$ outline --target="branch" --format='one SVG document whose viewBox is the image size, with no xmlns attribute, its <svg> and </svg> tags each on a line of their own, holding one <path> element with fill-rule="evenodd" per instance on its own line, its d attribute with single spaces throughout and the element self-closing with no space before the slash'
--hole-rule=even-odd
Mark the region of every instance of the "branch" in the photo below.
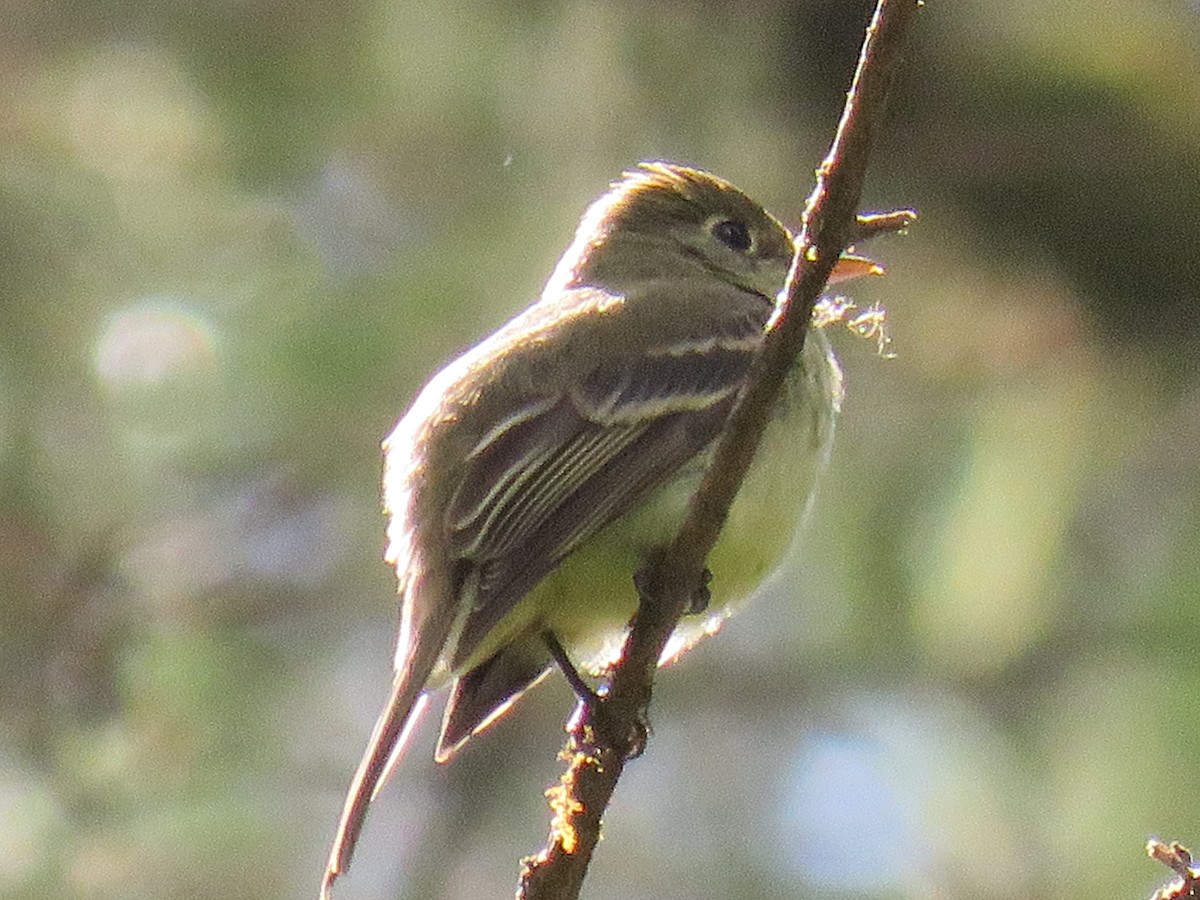
<svg viewBox="0 0 1200 900">
<path fill-rule="evenodd" d="M 559 784 L 547 792 L 554 815 L 546 847 L 524 862 L 517 896 L 523 900 L 572 900 L 577 897 L 600 832 L 600 821 L 626 762 L 640 753 L 647 735 L 646 714 L 659 658 L 701 579 L 705 564 L 753 458 L 789 372 L 801 352 L 812 311 L 838 258 L 852 241 L 910 224 L 911 213 L 892 213 L 875 220 L 856 217 L 869 154 L 904 47 L 906 35 L 921 0 L 878 0 L 833 145 L 817 173 L 817 184 L 807 204 L 792 266 L 760 355 L 674 541 L 650 560 L 636 578 L 641 600 L 619 664 L 613 667 L 603 704 L 585 703 L 573 716 L 564 756 L 570 763 Z"/>
<path fill-rule="evenodd" d="M 1156 890 L 1150 900 L 1180 900 L 1200 897 L 1200 869 L 1193 867 L 1193 861 L 1190 851 L 1180 843 L 1174 841 L 1168 844 L 1156 839 L 1152 839 L 1147 842 L 1146 849 L 1148 855 L 1170 868 L 1177 875 L 1170 882 Z"/>
</svg>

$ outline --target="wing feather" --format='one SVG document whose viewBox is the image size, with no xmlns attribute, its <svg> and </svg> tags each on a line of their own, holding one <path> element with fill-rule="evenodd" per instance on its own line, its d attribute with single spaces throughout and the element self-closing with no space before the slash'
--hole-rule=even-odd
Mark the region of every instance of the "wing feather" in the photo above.
<svg viewBox="0 0 1200 900">
<path fill-rule="evenodd" d="M 609 523 L 630 509 L 636 502 L 680 470 L 685 463 L 707 447 L 719 433 L 733 404 L 730 400 L 700 412 L 691 411 L 658 418 L 588 478 L 578 483 L 567 499 L 545 515 L 512 551 L 483 561 L 474 587 L 472 608 L 459 635 L 451 665 L 454 669 L 468 658 L 501 618 L 566 556 Z"/>
<path fill-rule="evenodd" d="M 765 298 L 707 284 L 681 297 L 676 283 L 667 288 L 655 284 L 624 298 L 586 287 L 575 290 L 555 315 L 566 318 L 594 311 L 574 324 L 531 308 L 528 323 L 515 322 L 499 334 L 520 342 L 531 340 L 531 328 L 571 327 L 571 342 L 566 348 L 565 377 L 551 378 L 532 367 L 526 379 L 508 379 L 507 386 L 520 381 L 518 408 L 493 425 L 466 452 L 458 483 L 445 508 L 446 536 L 451 553 L 471 568 L 464 620 L 449 648 L 451 671 L 460 668 L 500 620 L 565 557 L 671 477 L 707 447 L 719 433 L 759 349 L 770 304 Z M 615 320 L 640 303 L 638 330 L 617 340 Z M 523 358 L 521 345 L 507 352 Z"/>
<path fill-rule="evenodd" d="M 480 556 L 492 558 L 511 552 L 528 539 L 532 531 L 568 499 L 573 492 L 641 433 L 646 425 L 638 424 L 607 427 L 587 427 L 587 423 L 580 422 L 581 428 L 552 455 L 526 467 L 522 477 L 512 479 L 513 484 L 486 513 L 478 529 L 471 550 Z"/>
</svg>

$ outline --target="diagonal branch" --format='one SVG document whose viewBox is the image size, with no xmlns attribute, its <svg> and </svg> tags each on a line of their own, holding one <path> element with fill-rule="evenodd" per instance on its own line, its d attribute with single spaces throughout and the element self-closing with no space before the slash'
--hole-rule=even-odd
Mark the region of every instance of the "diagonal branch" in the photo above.
<svg viewBox="0 0 1200 900">
<path fill-rule="evenodd" d="M 886 99 L 903 55 L 906 36 L 921 0 L 878 0 L 833 145 L 817 173 L 817 184 L 807 203 L 791 269 L 762 351 L 673 543 L 650 560 L 637 578 L 641 602 L 619 663 L 613 668 L 603 704 L 584 705 L 573 718 L 565 756 L 570 764 L 559 785 L 548 792 L 554 817 L 546 847 L 524 862 L 517 896 L 523 900 L 572 900 L 577 897 L 600 832 L 600 820 L 627 760 L 640 753 L 646 734 L 645 718 L 658 660 L 692 595 L 765 430 L 788 373 L 801 352 L 813 307 L 842 251 L 855 240 L 908 225 L 912 217 L 903 213 L 884 214 L 883 221 L 861 221 L 856 215 L 871 148 L 882 121 Z"/>
</svg>

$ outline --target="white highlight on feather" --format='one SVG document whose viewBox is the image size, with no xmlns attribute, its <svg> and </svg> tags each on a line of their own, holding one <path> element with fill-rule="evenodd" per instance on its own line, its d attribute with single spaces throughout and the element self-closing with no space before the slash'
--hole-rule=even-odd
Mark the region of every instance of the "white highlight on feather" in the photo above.
<svg viewBox="0 0 1200 900">
<path fill-rule="evenodd" d="M 376 798 L 393 773 L 402 756 L 412 733 L 421 718 L 430 698 L 428 693 L 422 693 L 417 699 L 412 708 L 407 721 L 390 752 L 388 759 L 379 778 L 372 791 L 370 801 L 374 802 Z"/>
<path fill-rule="evenodd" d="M 468 457 L 472 459 L 477 458 L 492 444 L 514 427 L 535 418 L 550 409 L 557 400 L 557 396 L 540 400 L 520 408 L 504 418 L 489 430 L 469 452 Z"/>
<path fill-rule="evenodd" d="M 663 415 L 680 412 L 704 410 L 723 399 L 738 388 L 739 384 L 731 384 L 716 390 L 702 393 L 683 394 L 675 393 L 656 397 L 634 400 L 622 396 L 622 385 L 616 388 L 600 401 L 574 396 L 574 401 L 587 411 L 590 418 L 607 424 L 632 423 L 651 420 Z"/>
<path fill-rule="evenodd" d="M 763 333 L 759 332 L 737 338 L 717 336 L 684 340 L 662 347 L 651 348 L 646 351 L 649 356 L 659 356 L 680 357 L 692 354 L 704 354 L 716 349 L 754 352 L 759 348 L 763 341 Z"/>
</svg>

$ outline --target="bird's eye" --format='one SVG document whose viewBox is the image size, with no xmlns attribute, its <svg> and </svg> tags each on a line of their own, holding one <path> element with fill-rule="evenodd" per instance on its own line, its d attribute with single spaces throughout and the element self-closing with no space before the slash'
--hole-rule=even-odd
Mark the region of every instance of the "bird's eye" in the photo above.
<svg viewBox="0 0 1200 900">
<path fill-rule="evenodd" d="M 752 237 L 746 223 L 731 219 L 719 219 L 711 225 L 711 232 L 714 238 L 726 247 L 740 253 L 746 253 L 752 247 Z"/>
</svg>

